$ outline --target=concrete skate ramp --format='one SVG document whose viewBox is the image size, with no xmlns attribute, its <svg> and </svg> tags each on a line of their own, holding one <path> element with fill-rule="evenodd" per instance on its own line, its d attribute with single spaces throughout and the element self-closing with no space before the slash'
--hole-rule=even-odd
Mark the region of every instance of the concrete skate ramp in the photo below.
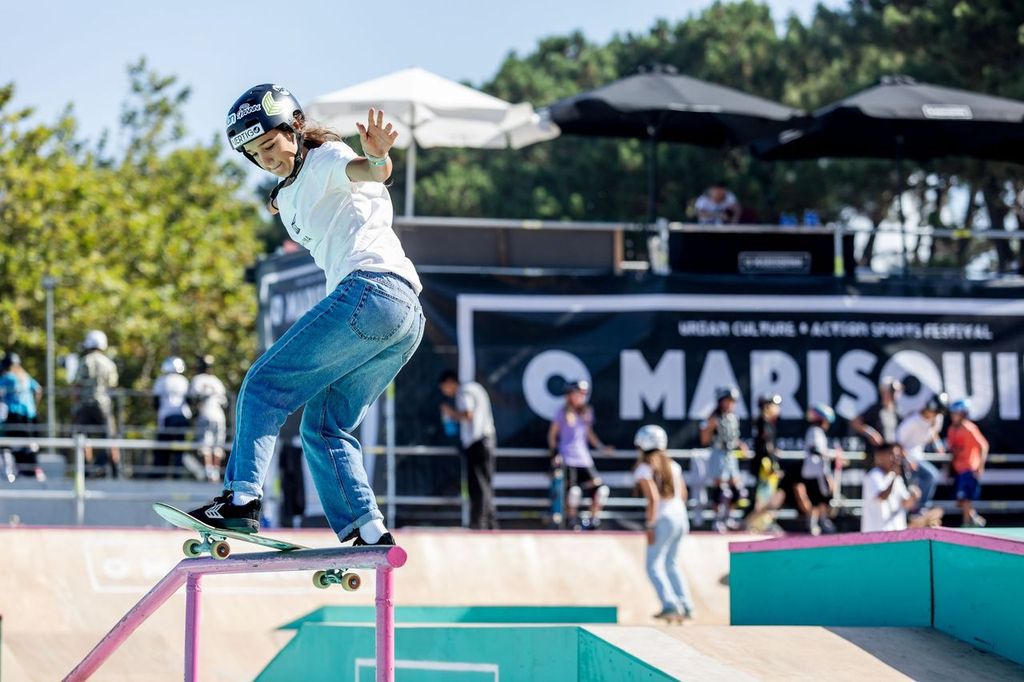
<svg viewBox="0 0 1024 682">
<path fill-rule="evenodd" d="M 182 558 L 180 546 L 191 535 L 185 531 L 130 529 L 46 529 L 22 527 L 0 529 L 0 614 L 3 618 L 0 647 L 0 667 L 5 681 L 61 679 L 140 598 Z M 408 564 L 396 572 L 396 603 L 404 605 L 551 605 L 616 606 L 621 624 L 649 625 L 659 606 L 644 572 L 645 537 L 638 533 L 549 533 L 430 531 L 409 530 L 396 535 L 409 554 Z M 252 680 L 294 634 L 277 628 L 326 605 L 373 604 L 373 574 L 365 571 L 363 587 L 357 593 L 314 589 L 307 573 L 274 573 L 239 576 L 207 576 L 203 581 L 200 669 L 205 680 Z M 180 680 L 184 639 L 184 594 L 183 590 L 156 612 L 94 676 L 94 680 Z M 684 541 L 683 561 L 703 623 L 727 623 L 729 591 L 722 581 L 728 566 L 728 540 L 737 538 L 698 534 Z M 337 541 L 328 531 L 290 531 L 270 534 L 305 546 L 333 546 Z M 248 544 L 234 542 L 235 553 L 249 550 Z"/>
<path fill-rule="evenodd" d="M 1024 679 L 1024 668 L 998 656 L 981 651 L 961 641 L 929 628 L 864 628 L 796 626 L 664 627 L 664 632 L 721 664 L 763 681 L 827 680 L 839 682 L 927 680 L 931 682 L 996 681 Z"/>
</svg>

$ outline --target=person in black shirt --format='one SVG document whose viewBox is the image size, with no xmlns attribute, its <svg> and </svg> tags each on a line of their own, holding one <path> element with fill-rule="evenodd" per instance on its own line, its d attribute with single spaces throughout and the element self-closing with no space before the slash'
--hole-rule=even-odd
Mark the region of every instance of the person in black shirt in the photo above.
<svg viewBox="0 0 1024 682">
<path fill-rule="evenodd" d="M 778 532 L 782 530 L 775 521 L 775 511 L 781 507 L 785 497 L 785 492 L 779 489 L 779 482 L 783 475 L 780 459 L 777 454 L 775 444 L 777 423 L 781 409 L 782 397 L 776 394 L 760 396 L 758 403 L 760 411 L 754 423 L 753 431 L 754 439 L 754 456 L 752 462 L 752 472 L 756 481 L 754 508 L 746 524 L 749 530 L 757 532 Z"/>
<path fill-rule="evenodd" d="M 853 420 L 851 426 L 855 432 L 865 439 L 866 461 L 871 463 L 874 450 L 883 444 L 896 442 L 896 432 L 900 421 L 900 417 L 897 411 L 896 402 L 903 389 L 901 382 L 891 377 L 883 377 L 878 384 L 879 401 Z"/>
</svg>

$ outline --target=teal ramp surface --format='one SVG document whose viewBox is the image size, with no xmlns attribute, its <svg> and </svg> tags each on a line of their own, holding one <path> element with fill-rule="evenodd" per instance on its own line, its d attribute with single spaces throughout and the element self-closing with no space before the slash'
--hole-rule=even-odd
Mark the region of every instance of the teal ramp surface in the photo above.
<svg viewBox="0 0 1024 682">
<path fill-rule="evenodd" d="M 606 641 L 575 626 L 498 627 L 452 626 L 448 627 L 413 626 L 399 628 L 396 634 L 396 682 L 565 682 L 597 680 L 620 680 L 660 682 L 675 679 Z M 296 635 L 257 678 L 258 682 L 336 682 L 340 680 L 371 682 L 375 679 L 374 627 L 366 625 L 343 625 L 310 622 L 302 625 Z"/>
</svg>

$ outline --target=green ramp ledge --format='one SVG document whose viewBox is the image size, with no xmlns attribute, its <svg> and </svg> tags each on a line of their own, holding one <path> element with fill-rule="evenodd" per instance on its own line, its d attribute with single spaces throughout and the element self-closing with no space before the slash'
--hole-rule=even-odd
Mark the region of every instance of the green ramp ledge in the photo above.
<svg viewBox="0 0 1024 682">
<path fill-rule="evenodd" d="M 612 606 L 401 606 L 395 606 L 395 624 L 613 624 L 617 622 L 617 607 Z M 363 624 L 375 622 L 375 610 L 373 606 L 325 606 L 281 627 L 282 630 L 296 630 L 307 623 Z"/>
<path fill-rule="evenodd" d="M 979 532 L 938 528 L 874 533 L 857 533 L 815 538 L 806 536 L 730 544 L 730 612 L 732 625 L 778 625 L 931 627 L 975 646 L 1024 665 L 1024 629 L 1019 622 L 1024 609 L 1024 588 L 1020 587 L 1024 569 L 1024 528 Z"/>
</svg>

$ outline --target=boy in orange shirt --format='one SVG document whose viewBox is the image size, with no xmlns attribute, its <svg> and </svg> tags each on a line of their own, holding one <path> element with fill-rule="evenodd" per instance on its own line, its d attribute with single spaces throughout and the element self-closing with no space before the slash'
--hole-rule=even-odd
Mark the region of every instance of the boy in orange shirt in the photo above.
<svg viewBox="0 0 1024 682">
<path fill-rule="evenodd" d="M 981 486 L 980 479 L 983 472 L 989 449 L 989 444 L 976 425 L 967 417 L 970 407 L 968 400 L 958 400 L 949 407 L 950 425 L 947 435 L 948 450 L 952 455 L 952 468 L 955 475 L 955 487 L 957 503 L 963 514 L 963 527 L 985 527 L 985 519 L 973 509 L 973 501 L 979 499 Z"/>
</svg>

